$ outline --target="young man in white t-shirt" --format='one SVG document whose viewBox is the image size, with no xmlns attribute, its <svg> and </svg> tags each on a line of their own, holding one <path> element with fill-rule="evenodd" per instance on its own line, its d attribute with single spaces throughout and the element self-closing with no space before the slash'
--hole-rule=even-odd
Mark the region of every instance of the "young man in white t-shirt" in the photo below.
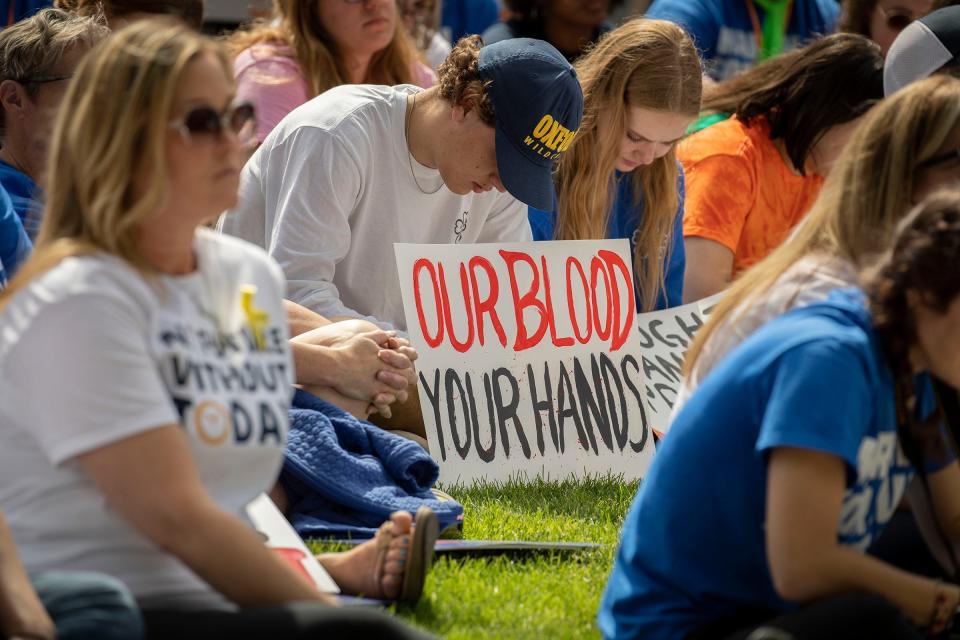
<svg viewBox="0 0 960 640">
<path fill-rule="evenodd" d="M 319 96 L 289 114 L 266 139 L 242 172 L 239 206 L 220 220 L 221 230 L 261 245 L 281 264 L 287 278 L 287 297 L 329 319 L 363 318 L 383 328 L 406 330 L 393 247 L 394 242 L 425 243 L 515 242 L 531 240 L 526 204 L 550 210 L 554 205 L 552 166 L 576 135 L 582 113 L 582 92 L 572 67 L 552 46 L 539 40 L 513 39 L 481 49 L 478 37 L 462 40 L 439 69 L 439 85 L 425 91 L 413 86 L 342 85 Z"/>
</svg>

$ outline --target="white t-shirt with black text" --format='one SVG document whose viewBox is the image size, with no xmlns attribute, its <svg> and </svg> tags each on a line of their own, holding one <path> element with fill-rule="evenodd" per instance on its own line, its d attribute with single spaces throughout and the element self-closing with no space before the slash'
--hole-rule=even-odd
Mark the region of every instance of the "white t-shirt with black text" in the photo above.
<svg viewBox="0 0 960 640">
<path fill-rule="evenodd" d="M 28 571 L 89 570 L 114 575 L 126 583 L 144 608 L 232 608 L 229 603 L 173 556 L 158 547 L 107 505 L 103 496 L 81 470 L 76 457 L 158 427 L 179 423 L 188 437 L 201 480 L 216 504 L 245 520 L 244 506 L 275 483 L 281 466 L 294 376 L 282 299 L 282 272 L 258 247 L 202 229 L 194 237 L 198 270 L 186 276 L 156 276 L 152 282 L 116 256 L 97 254 L 67 258 L 17 292 L 0 315 L 0 501 Z M 154 503 L 164 500 L 164 478 L 156 478 Z"/>
<path fill-rule="evenodd" d="M 417 163 L 409 153 L 405 135 L 407 96 L 422 90 L 414 86 L 342 85 L 326 92 L 292 111 L 269 135 L 242 171 L 239 206 L 220 219 L 220 230 L 263 246 L 279 263 L 287 278 L 287 297 L 327 317 L 360 317 L 386 328 L 406 329 L 393 243 L 460 244 L 491 242 L 522 242 L 532 240 L 526 206 L 507 193 L 489 192 L 459 196 L 444 187 L 439 171 Z"/>
</svg>

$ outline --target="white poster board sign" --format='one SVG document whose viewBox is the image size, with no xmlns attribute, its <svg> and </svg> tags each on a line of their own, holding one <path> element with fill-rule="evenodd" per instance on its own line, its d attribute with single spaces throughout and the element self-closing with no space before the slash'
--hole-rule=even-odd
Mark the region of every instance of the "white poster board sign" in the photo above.
<svg viewBox="0 0 960 640">
<path fill-rule="evenodd" d="M 440 465 L 442 482 L 507 479 L 520 474 L 554 479 L 611 472 L 633 479 L 643 477 L 654 449 L 643 411 L 642 394 L 645 386 L 640 360 L 631 263 L 627 240 L 461 245 L 395 245 L 408 332 L 420 356 L 417 362 L 419 395 L 431 452 Z"/>
<path fill-rule="evenodd" d="M 644 401 L 649 426 L 660 436 L 667 431 L 672 410 L 681 385 L 684 356 L 695 335 L 723 294 L 719 293 L 699 301 L 666 310 L 637 314 L 637 323 L 642 369 L 646 382 Z"/>
<path fill-rule="evenodd" d="M 319 563 L 287 520 L 267 495 L 261 494 L 246 507 L 247 516 L 255 529 L 264 536 L 266 545 L 279 554 L 299 571 L 312 580 L 320 591 L 332 594 L 340 594 L 340 589 L 323 567 Z"/>
</svg>

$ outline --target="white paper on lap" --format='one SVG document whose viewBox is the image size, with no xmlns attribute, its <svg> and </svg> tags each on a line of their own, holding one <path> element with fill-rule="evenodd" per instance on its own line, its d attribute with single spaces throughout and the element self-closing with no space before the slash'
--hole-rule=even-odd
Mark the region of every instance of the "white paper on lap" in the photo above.
<svg viewBox="0 0 960 640">
<path fill-rule="evenodd" d="M 246 512 L 254 528 L 265 537 L 267 546 L 281 554 L 281 556 L 307 575 L 316 585 L 319 590 L 326 593 L 336 594 L 340 593 L 339 587 L 316 559 L 314 555 L 306 546 L 300 537 L 267 495 L 261 494 L 246 507 Z"/>
</svg>

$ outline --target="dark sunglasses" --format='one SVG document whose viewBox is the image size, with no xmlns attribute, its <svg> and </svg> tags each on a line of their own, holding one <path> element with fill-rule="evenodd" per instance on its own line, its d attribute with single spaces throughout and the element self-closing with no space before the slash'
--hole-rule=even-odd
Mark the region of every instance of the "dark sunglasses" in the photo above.
<svg viewBox="0 0 960 640">
<path fill-rule="evenodd" d="M 255 111 L 254 106 L 247 102 L 241 102 L 230 106 L 225 112 L 221 113 L 208 106 L 197 107 L 191 110 L 181 118 L 170 121 L 169 126 L 182 134 L 185 139 L 192 140 L 196 136 L 208 136 L 218 138 L 222 135 L 224 131 L 229 129 L 243 141 L 254 135 Z"/>
<path fill-rule="evenodd" d="M 898 32 L 904 29 L 916 19 L 911 13 L 906 13 L 901 9 L 886 10 L 881 6 L 878 7 L 884 17 L 886 26 L 891 30 Z"/>
<path fill-rule="evenodd" d="M 932 157 L 922 162 L 917 165 L 918 169 L 926 169 L 953 161 L 960 161 L 960 148 L 957 148 Z"/>
</svg>

